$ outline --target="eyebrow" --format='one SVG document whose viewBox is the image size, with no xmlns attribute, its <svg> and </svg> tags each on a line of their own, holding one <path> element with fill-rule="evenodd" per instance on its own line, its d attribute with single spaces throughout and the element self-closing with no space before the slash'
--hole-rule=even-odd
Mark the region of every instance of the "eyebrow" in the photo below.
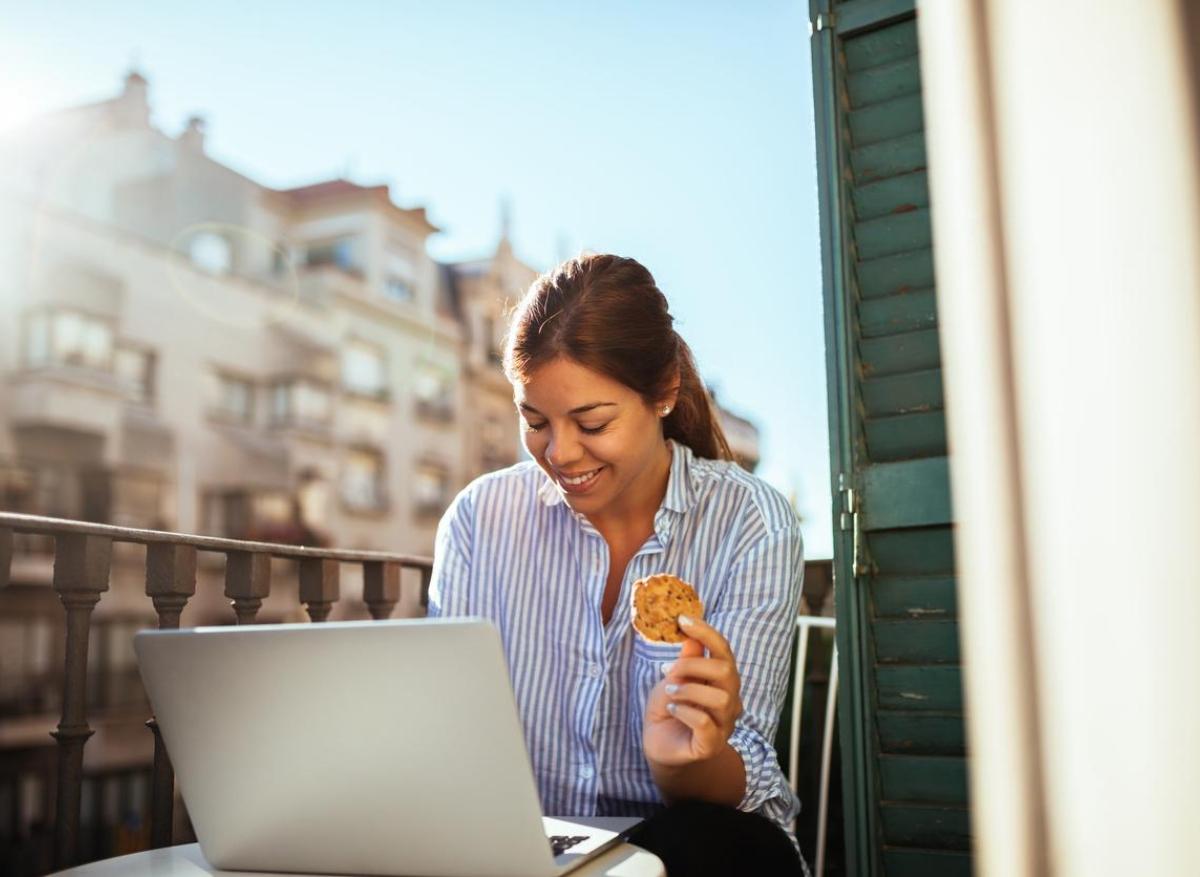
<svg viewBox="0 0 1200 877">
<path fill-rule="evenodd" d="M 617 403 L 609 402 L 595 402 L 571 409 L 567 414 L 576 415 L 586 413 L 598 408 L 611 406 L 616 407 Z M 537 414 L 541 414 L 541 412 L 524 402 L 517 404 L 521 410 Z"/>
</svg>

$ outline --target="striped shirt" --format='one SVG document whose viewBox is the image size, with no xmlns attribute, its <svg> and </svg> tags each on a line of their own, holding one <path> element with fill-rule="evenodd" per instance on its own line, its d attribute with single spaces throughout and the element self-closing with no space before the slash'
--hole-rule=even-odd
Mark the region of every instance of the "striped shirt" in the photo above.
<svg viewBox="0 0 1200 877">
<path fill-rule="evenodd" d="M 728 639 L 738 666 L 744 710 L 729 741 L 743 759 L 747 787 L 739 808 L 758 812 L 779 824 L 793 839 L 793 821 L 800 807 L 778 764 L 773 742 L 784 694 L 803 569 L 799 519 L 780 493 L 733 463 L 696 458 L 688 447 L 673 441 L 667 491 L 654 519 L 654 531 L 629 563 L 609 623 L 603 624 L 600 609 L 610 558 L 605 540 L 584 516 L 573 511 L 548 476 L 531 460 L 478 478 L 458 495 L 439 524 L 429 598 L 430 616 L 476 615 L 491 619 L 499 629 L 544 813 L 568 816 L 651 812 L 663 803 L 642 750 L 642 716 L 652 687 L 661 679 L 661 665 L 678 655 L 679 644 L 649 643 L 634 634 L 630 621 L 631 583 L 652 573 L 669 572 L 694 585 L 704 604 L 706 620 Z"/>
</svg>

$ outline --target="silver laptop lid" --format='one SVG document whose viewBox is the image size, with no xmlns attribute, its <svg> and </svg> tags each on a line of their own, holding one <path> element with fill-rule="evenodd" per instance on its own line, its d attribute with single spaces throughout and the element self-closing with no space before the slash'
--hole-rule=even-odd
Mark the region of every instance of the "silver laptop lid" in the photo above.
<svg viewBox="0 0 1200 877">
<path fill-rule="evenodd" d="M 481 619 L 417 620 L 233 627 L 139 632 L 134 643 L 143 678 L 205 858 L 218 868 L 384 875 L 542 875 L 556 872 L 541 825 L 539 803 L 496 629 Z"/>
</svg>

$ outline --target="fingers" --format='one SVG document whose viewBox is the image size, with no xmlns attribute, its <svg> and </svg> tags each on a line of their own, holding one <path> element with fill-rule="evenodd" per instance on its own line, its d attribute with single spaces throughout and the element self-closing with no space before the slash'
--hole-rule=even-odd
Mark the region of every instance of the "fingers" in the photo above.
<svg viewBox="0 0 1200 877">
<path fill-rule="evenodd" d="M 670 715 L 667 709 L 670 699 L 665 690 L 665 684 L 661 683 L 653 687 L 648 698 L 645 710 L 645 720 L 650 721 L 663 721 Z"/>
<path fill-rule="evenodd" d="M 731 662 L 714 658 L 694 657 L 682 657 L 669 664 L 663 665 L 662 672 L 673 680 L 698 679 L 731 688 L 738 683 L 737 670 Z"/>
<path fill-rule="evenodd" d="M 704 645 L 697 640 L 693 639 L 686 639 L 682 644 L 679 654 L 679 658 L 704 657 Z"/>
<path fill-rule="evenodd" d="M 684 703 L 671 702 L 668 707 L 669 713 L 693 731 L 692 750 L 702 758 L 708 751 L 714 751 L 726 740 L 725 736 L 717 726 L 712 717 L 705 711 Z"/>
<path fill-rule="evenodd" d="M 668 684 L 664 687 L 665 694 L 675 703 L 684 702 L 707 710 L 714 714 L 719 720 L 727 718 L 731 724 L 736 718 L 734 704 L 735 698 L 726 690 L 710 685 L 694 683 Z"/>
<path fill-rule="evenodd" d="M 731 649 L 726 639 L 713 627 L 701 619 L 695 619 L 685 615 L 680 615 L 677 620 L 681 629 L 688 637 L 701 643 L 708 651 L 711 656 L 732 661 L 733 657 Z"/>
</svg>

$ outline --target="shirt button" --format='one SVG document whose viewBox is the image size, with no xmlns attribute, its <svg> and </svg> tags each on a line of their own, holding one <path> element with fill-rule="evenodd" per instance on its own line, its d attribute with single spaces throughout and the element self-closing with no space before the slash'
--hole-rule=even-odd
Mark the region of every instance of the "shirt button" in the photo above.
<svg viewBox="0 0 1200 877">
<path fill-rule="evenodd" d="M 594 679 L 600 677 L 602 673 L 602 669 L 600 665 L 595 663 L 590 663 L 587 668 L 587 674 Z"/>
<path fill-rule="evenodd" d="M 589 765 L 585 765 L 580 768 L 579 775 L 584 779 L 590 779 L 594 776 L 595 772 L 594 768 Z"/>
</svg>

